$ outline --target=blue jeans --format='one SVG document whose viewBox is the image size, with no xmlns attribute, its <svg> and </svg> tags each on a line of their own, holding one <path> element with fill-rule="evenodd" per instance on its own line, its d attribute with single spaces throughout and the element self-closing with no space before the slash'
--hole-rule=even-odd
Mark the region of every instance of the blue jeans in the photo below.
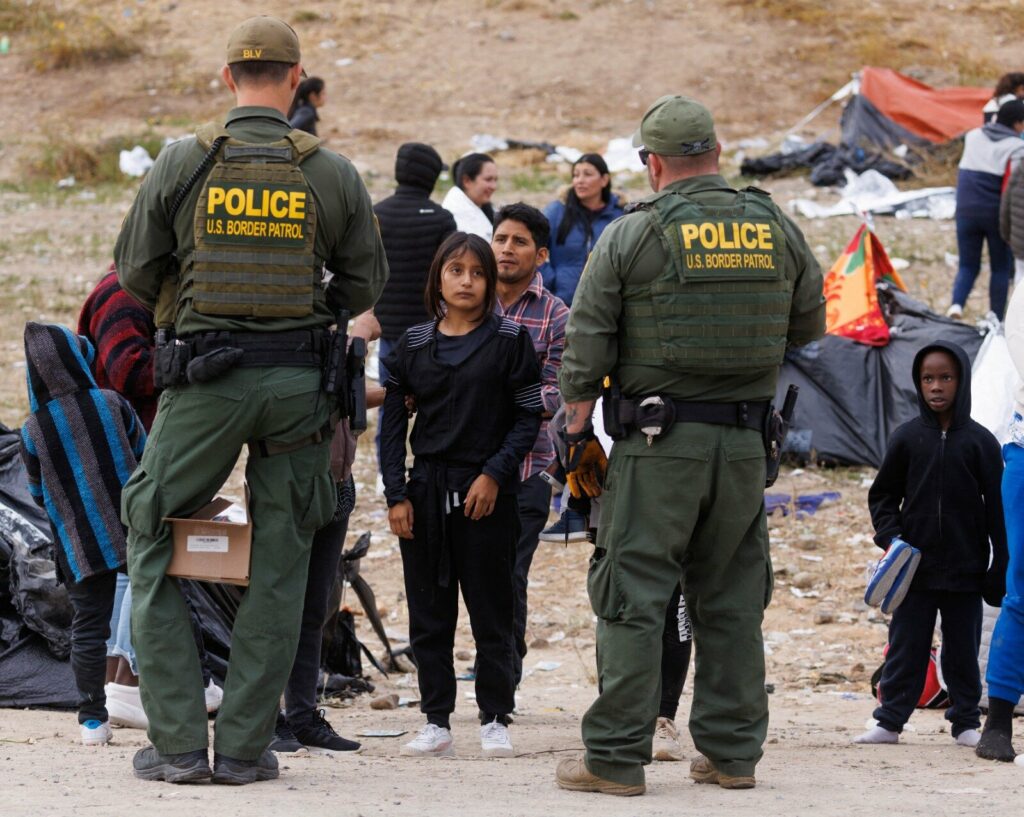
<svg viewBox="0 0 1024 817">
<path fill-rule="evenodd" d="M 1002 489 L 1009 555 L 1009 562 L 1006 578 L 1006 592 L 993 634 L 986 676 L 989 696 L 1017 703 L 1024 691 L 1024 509 L 1024 448 L 1012 443 L 1004 446 L 1003 453 L 1006 466 L 1003 476 Z"/>
<path fill-rule="evenodd" d="M 386 357 L 397 343 L 397 339 L 393 341 L 382 337 L 378 340 L 378 382 L 381 387 L 386 386 L 389 374 L 384 363 Z M 378 420 L 375 438 L 375 443 L 377 455 L 378 467 L 380 470 L 380 459 L 381 431 L 383 424 L 384 406 L 382 405 L 378 411 Z"/>
<path fill-rule="evenodd" d="M 131 617 L 131 590 L 128 575 L 118 573 L 117 578 L 113 611 L 110 622 L 110 636 L 107 641 L 107 657 L 124 657 L 128 662 L 132 673 L 137 676 L 138 672 L 135 654 L 131 641 L 130 627 Z"/>
<path fill-rule="evenodd" d="M 964 306 L 981 269 L 982 246 L 987 242 L 991 269 L 989 291 L 990 309 L 1002 320 L 1005 313 L 1008 288 L 1014 265 L 1014 260 L 1010 246 L 1000 237 L 998 210 L 991 211 L 956 212 L 956 223 L 959 265 L 953 288 L 952 303 Z"/>
</svg>

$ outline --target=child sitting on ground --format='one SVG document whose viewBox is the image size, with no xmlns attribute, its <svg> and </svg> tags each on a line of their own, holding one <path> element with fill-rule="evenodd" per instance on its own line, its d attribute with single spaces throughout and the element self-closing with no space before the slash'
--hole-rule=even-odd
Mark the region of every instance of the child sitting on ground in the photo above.
<svg viewBox="0 0 1024 817">
<path fill-rule="evenodd" d="M 867 497 L 879 547 L 886 549 L 897 535 L 921 551 L 921 560 L 904 601 L 894 610 L 889 631 L 889 647 L 880 683 L 884 692 L 881 705 L 873 712 L 878 724 L 852 741 L 860 744 L 896 743 L 918 700 L 925 681 L 937 612 L 941 613 L 942 670 L 952 702 L 945 715 L 957 745 L 974 747 L 979 739 L 981 686 L 978 660 L 983 600 L 998 607 L 1004 591 L 1007 550 L 1000 488 L 1003 466 L 999 445 L 994 436 L 970 417 L 970 362 L 964 350 L 952 343 L 940 341 L 922 349 L 914 358 L 912 371 L 921 415 L 899 427 L 891 437 L 886 455 Z"/>
<path fill-rule="evenodd" d="M 58 579 L 65 584 L 74 610 L 71 635 L 71 661 L 80 697 L 78 716 L 82 743 L 87 746 L 105 745 L 111 738 L 104 688 L 106 669 L 106 647 L 115 595 L 117 571 L 124 569 L 126 561 L 126 534 L 120 519 L 121 489 L 136 466 L 147 438 L 141 423 L 127 401 L 115 392 L 99 389 L 89 368 L 95 351 L 89 341 L 62 326 L 28 322 L 24 334 L 28 391 L 31 413 L 23 425 L 21 451 L 28 473 L 29 489 L 35 501 L 45 508 L 51 522 Z"/>
</svg>

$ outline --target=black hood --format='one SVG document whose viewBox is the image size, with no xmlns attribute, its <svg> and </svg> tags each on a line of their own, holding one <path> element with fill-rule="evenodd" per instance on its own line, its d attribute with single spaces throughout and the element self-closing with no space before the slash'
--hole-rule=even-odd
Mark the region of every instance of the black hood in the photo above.
<svg viewBox="0 0 1024 817">
<path fill-rule="evenodd" d="M 395 165 L 395 177 L 397 182 L 402 185 L 409 185 L 424 190 L 428 193 L 432 191 L 444 166 L 441 157 L 433 147 L 424 143 L 410 142 L 400 146 L 397 153 Z"/>
<path fill-rule="evenodd" d="M 920 349 L 914 357 L 912 368 L 912 375 L 921 417 L 927 425 L 938 427 L 938 421 L 935 413 L 928 405 L 922 393 L 919 378 L 921 362 L 927 353 L 938 350 L 949 353 L 957 360 L 959 368 L 959 380 L 954 402 L 952 419 L 950 428 L 956 428 L 965 425 L 971 418 L 971 365 L 969 355 L 958 345 L 950 341 L 938 340 Z"/>
</svg>

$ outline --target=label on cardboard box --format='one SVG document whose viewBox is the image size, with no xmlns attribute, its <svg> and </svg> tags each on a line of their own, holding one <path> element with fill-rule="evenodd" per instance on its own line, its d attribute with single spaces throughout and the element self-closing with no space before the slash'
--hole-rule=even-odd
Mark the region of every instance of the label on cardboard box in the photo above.
<svg viewBox="0 0 1024 817">
<path fill-rule="evenodd" d="M 205 535 L 187 535 L 187 551 L 194 552 L 228 553 L 229 549 L 229 537 L 225 536 Z"/>
</svg>

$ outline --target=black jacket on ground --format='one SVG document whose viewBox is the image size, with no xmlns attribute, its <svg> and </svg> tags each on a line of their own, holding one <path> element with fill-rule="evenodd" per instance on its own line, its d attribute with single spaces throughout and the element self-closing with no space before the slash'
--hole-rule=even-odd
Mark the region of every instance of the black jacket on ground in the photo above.
<svg viewBox="0 0 1024 817">
<path fill-rule="evenodd" d="M 383 339 L 396 341 L 406 329 L 429 318 L 424 303 L 424 289 L 430 265 L 439 246 L 456 228 L 455 220 L 451 213 L 429 198 L 442 166 L 440 158 L 431 146 L 409 143 L 401 147 L 398 154 L 395 173 L 398 186 L 395 193 L 374 206 L 390 271 L 384 290 L 373 311 L 381 324 Z"/>
<path fill-rule="evenodd" d="M 1000 446 L 992 433 L 971 419 L 971 372 L 969 356 L 958 345 L 943 340 L 922 348 L 915 357 L 912 370 L 921 416 L 898 427 L 891 437 L 884 460 L 867 496 L 877 545 L 885 549 L 896 535 L 921 550 L 921 561 L 912 584 L 913 589 L 983 592 L 988 603 L 998 606 L 1004 592 L 1007 547 L 1001 495 L 1002 461 Z M 943 433 L 936 415 L 923 398 L 919 381 L 920 366 L 925 354 L 937 350 L 947 351 L 959 362 L 960 376 L 950 428 Z M 991 540 L 992 566 L 989 570 Z"/>
</svg>

